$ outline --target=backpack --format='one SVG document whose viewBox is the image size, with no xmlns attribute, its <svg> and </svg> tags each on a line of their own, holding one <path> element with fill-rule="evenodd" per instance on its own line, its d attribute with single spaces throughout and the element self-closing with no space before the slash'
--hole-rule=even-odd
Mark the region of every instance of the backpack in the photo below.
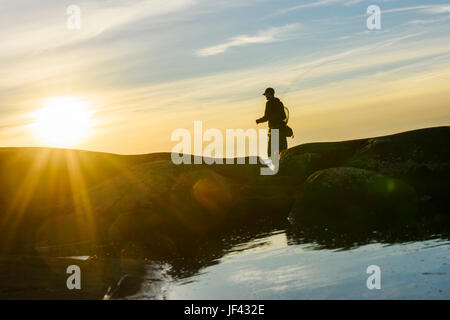
<svg viewBox="0 0 450 320">
<path fill-rule="evenodd" d="M 286 116 L 286 119 L 283 120 L 284 125 L 281 127 L 280 132 L 283 136 L 290 137 L 294 137 L 292 128 L 287 125 L 289 118 L 289 109 L 286 107 L 284 107 Z"/>
</svg>

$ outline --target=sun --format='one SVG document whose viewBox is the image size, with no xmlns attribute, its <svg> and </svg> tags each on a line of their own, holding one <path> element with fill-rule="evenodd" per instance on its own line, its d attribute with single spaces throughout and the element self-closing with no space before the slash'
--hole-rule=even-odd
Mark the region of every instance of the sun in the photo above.
<svg viewBox="0 0 450 320">
<path fill-rule="evenodd" d="M 77 144 L 90 135 L 92 127 L 92 112 L 89 110 L 87 101 L 74 97 L 64 96 L 62 97 L 56 97 L 49 99 L 42 109 L 36 111 L 34 115 L 35 119 L 33 126 L 36 136 L 42 141 L 57 146 L 71 146 Z"/>
</svg>

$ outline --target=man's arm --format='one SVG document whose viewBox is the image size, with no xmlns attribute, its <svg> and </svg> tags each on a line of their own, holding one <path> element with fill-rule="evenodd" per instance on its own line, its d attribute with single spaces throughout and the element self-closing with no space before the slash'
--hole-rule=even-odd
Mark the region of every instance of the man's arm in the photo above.
<svg viewBox="0 0 450 320">
<path fill-rule="evenodd" d="M 262 123 L 268 121 L 268 103 L 266 103 L 265 111 L 264 116 L 256 120 L 257 125 L 258 123 Z"/>
</svg>

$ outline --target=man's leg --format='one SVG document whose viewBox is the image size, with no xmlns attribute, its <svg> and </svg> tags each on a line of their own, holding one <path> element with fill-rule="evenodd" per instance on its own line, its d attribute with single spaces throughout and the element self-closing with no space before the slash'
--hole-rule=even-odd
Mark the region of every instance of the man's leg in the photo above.
<svg viewBox="0 0 450 320">
<path fill-rule="evenodd" d="M 284 144 L 284 149 L 288 148 L 287 147 L 287 144 L 286 137 L 281 136 L 280 133 L 281 130 L 277 129 L 278 131 L 278 144 L 277 148 L 274 149 L 276 150 L 272 150 L 271 146 L 272 142 L 272 132 L 270 128 L 269 130 L 268 149 L 268 157 L 271 159 L 275 159 L 275 158 L 279 159 L 279 155 L 282 150 L 283 142 Z"/>
<path fill-rule="evenodd" d="M 286 136 L 282 135 L 280 135 L 280 139 L 279 150 L 280 152 L 287 149 L 287 140 Z"/>
</svg>

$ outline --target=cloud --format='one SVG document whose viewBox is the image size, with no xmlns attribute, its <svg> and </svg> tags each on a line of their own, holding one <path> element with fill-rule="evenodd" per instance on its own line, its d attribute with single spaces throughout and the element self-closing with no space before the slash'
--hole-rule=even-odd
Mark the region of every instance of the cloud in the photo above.
<svg viewBox="0 0 450 320">
<path fill-rule="evenodd" d="M 304 4 L 299 5 L 285 9 L 280 11 L 280 13 L 284 13 L 296 10 L 299 10 L 307 8 L 324 6 L 336 3 L 339 0 L 321 0 L 317 1 Z"/>
<path fill-rule="evenodd" d="M 423 9 L 427 9 L 431 6 L 427 5 L 423 5 L 419 6 L 415 6 L 407 7 L 395 8 L 386 10 L 382 10 L 382 13 L 391 13 L 402 12 L 419 10 Z"/>
<path fill-rule="evenodd" d="M 422 25 L 431 24 L 437 22 L 441 21 L 439 20 L 441 19 L 432 19 L 428 20 L 420 19 L 416 19 L 418 20 L 413 20 L 409 22 L 409 24 L 418 25 Z"/>
<path fill-rule="evenodd" d="M 450 5 L 433 5 L 435 6 L 430 6 L 430 8 L 426 10 L 430 13 L 434 13 L 436 14 L 445 13 L 450 13 Z"/>
<path fill-rule="evenodd" d="M 382 13 L 394 13 L 399 12 L 414 11 L 421 10 L 419 11 L 424 11 L 426 13 L 434 14 L 449 13 L 450 11 L 450 5 L 422 5 L 418 6 L 404 7 L 385 10 L 382 10 Z"/>
<path fill-rule="evenodd" d="M 344 4 L 344 5 L 349 6 L 351 6 L 359 3 L 364 1 L 366 0 L 350 0 L 345 3 Z"/>
<path fill-rule="evenodd" d="M 408 24 L 413 25 L 426 25 L 438 23 L 442 23 L 446 21 L 450 20 L 450 16 L 448 15 L 444 15 L 437 18 L 423 19 L 417 19 L 409 21 Z"/>
<path fill-rule="evenodd" d="M 146 18 L 154 18 L 182 12 L 188 8 L 197 4 L 201 0 L 173 0 L 168 2 L 164 0 L 141 0 L 128 5 L 120 1 L 113 1 L 107 6 L 95 3 L 80 2 L 79 6 L 81 10 L 81 30 L 71 31 L 66 28 L 67 17 L 65 6 L 53 7 L 47 12 L 39 6 L 32 8 L 35 12 L 34 19 L 27 19 L 18 24 L 8 24 L 4 29 L 0 24 L 0 56 L 16 57 L 23 54 L 38 53 L 81 42 L 94 38 L 112 29 L 118 28 Z M 19 21 L 26 15 L 18 9 L 13 8 L 7 13 L 12 16 L 16 16 Z"/>
<path fill-rule="evenodd" d="M 296 23 L 297 24 L 290 24 L 279 27 L 274 27 L 258 32 L 255 36 L 245 35 L 239 35 L 231 38 L 225 42 L 221 44 L 197 50 L 196 54 L 200 56 L 208 56 L 215 55 L 223 53 L 229 49 L 233 47 L 238 47 L 245 46 L 251 44 L 271 43 L 286 40 L 290 38 L 291 32 L 299 28 L 300 24 Z"/>
</svg>

